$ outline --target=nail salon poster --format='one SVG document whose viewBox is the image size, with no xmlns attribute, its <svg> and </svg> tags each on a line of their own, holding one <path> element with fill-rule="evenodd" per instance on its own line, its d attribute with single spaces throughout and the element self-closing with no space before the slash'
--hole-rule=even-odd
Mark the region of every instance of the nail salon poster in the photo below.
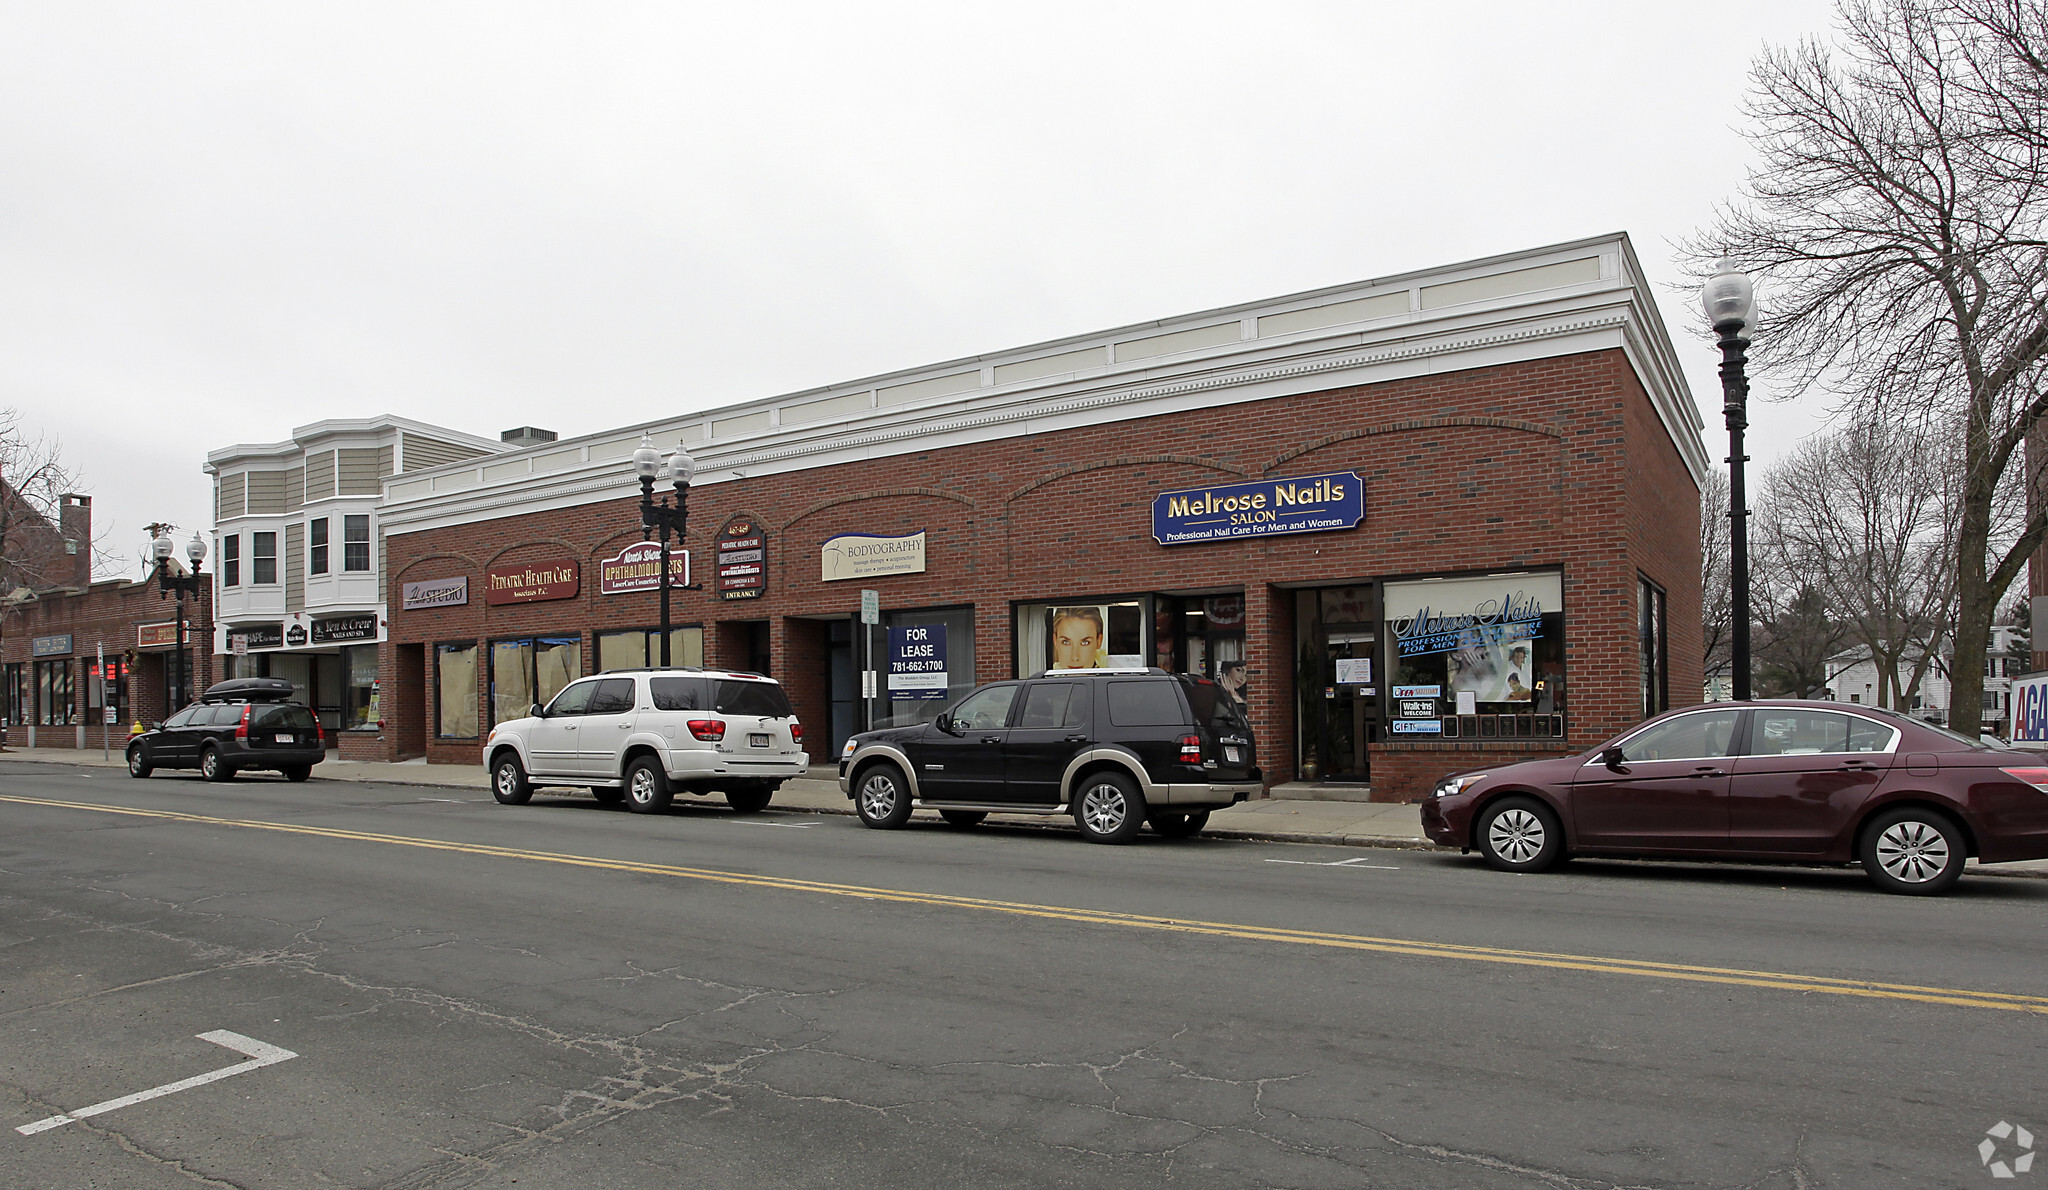
<svg viewBox="0 0 2048 1190">
<path fill-rule="evenodd" d="M 1544 633 L 1543 615 L 1562 611 L 1562 579 L 1556 572 L 1387 585 L 1384 596 L 1387 630 L 1401 659 L 1442 655 L 1445 662 L 1445 685 L 1451 697 L 1468 692 L 1480 703 L 1525 702 L 1533 700 L 1535 643 Z"/>
</svg>

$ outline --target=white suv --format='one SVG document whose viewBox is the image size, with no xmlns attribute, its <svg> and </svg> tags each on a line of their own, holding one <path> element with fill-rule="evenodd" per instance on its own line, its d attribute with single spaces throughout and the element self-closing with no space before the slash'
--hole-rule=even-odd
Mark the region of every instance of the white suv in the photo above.
<svg viewBox="0 0 2048 1190">
<path fill-rule="evenodd" d="M 721 790 L 732 808 L 742 813 L 760 812 L 783 781 L 806 774 L 810 760 L 801 747 L 802 731 L 778 682 L 754 673 L 672 668 L 607 672 L 570 683 L 544 709 L 536 705 L 529 716 L 495 725 L 482 750 L 496 800 L 507 805 L 524 804 L 537 786 L 584 786 L 605 803 L 624 801 L 635 813 L 666 810 L 678 790 L 702 795 Z"/>
</svg>

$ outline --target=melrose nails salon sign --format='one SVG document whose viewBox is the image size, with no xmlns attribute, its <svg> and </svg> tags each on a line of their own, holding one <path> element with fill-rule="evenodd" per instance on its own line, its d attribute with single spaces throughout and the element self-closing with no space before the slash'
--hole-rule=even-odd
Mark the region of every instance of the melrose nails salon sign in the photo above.
<svg viewBox="0 0 2048 1190">
<path fill-rule="evenodd" d="M 485 572 L 486 604 L 500 605 L 576 598 L 580 590 L 580 566 L 574 559 L 551 563 L 490 567 Z"/>
<path fill-rule="evenodd" d="M 1165 492 L 1156 497 L 1153 506 L 1153 537 L 1165 546 L 1259 536 L 1355 529 L 1365 515 L 1363 483 L 1353 472 L 1338 472 Z"/>
</svg>

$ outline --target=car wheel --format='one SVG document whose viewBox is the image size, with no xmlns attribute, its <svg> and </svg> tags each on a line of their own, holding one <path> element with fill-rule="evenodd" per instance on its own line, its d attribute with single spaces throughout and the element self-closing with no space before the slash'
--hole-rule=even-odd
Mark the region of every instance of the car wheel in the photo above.
<svg viewBox="0 0 2048 1190">
<path fill-rule="evenodd" d="M 232 780 L 235 774 L 235 769 L 223 759 L 216 747 L 209 745 L 202 750 L 199 762 L 199 770 L 204 779 L 211 782 L 223 782 Z"/>
<path fill-rule="evenodd" d="M 1917 807 L 1907 807 L 1878 815 L 1863 829 L 1859 856 L 1871 880 L 1885 892 L 1913 895 L 1934 895 L 1946 892 L 1961 878 L 1967 858 L 1967 844 L 1959 827 L 1945 814 Z"/>
<path fill-rule="evenodd" d="M 943 810 L 939 813 L 944 820 L 954 826 L 964 828 L 971 828 L 981 823 L 987 816 L 987 812 L 983 811 L 959 810 Z"/>
<path fill-rule="evenodd" d="M 770 803 L 774 792 L 772 788 L 753 787 L 739 789 L 727 789 L 724 795 L 730 807 L 736 812 L 742 814 L 754 814 L 765 810 Z"/>
<path fill-rule="evenodd" d="M 283 775 L 289 782 L 298 783 L 305 782 L 310 777 L 311 765 L 291 765 L 280 769 Z"/>
<path fill-rule="evenodd" d="M 1147 812 L 1143 797 L 1131 779 L 1118 773 L 1100 772 L 1084 778 L 1074 796 L 1074 813 L 1077 824 L 1088 841 L 1102 843 L 1122 843 L 1136 835 L 1145 823 Z"/>
<path fill-rule="evenodd" d="M 642 756 L 629 765 L 625 777 L 625 800 L 628 810 L 637 813 L 657 813 L 665 811 L 671 803 L 673 795 L 667 776 L 659 762 L 649 756 Z"/>
<path fill-rule="evenodd" d="M 597 802 L 604 805 L 616 805 L 622 802 L 625 796 L 625 790 L 617 787 L 601 786 L 591 786 L 590 791 Z"/>
<path fill-rule="evenodd" d="M 892 764 L 882 763 L 863 770 L 857 779 L 854 800 L 857 814 L 866 826 L 879 829 L 892 829 L 902 826 L 910 817 L 912 800 L 903 773 Z"/>
<path fill-rule="evenodd" d="M 508 752 L 493 764 L 491 781 L 494 798 L 503 805 L 520 805 L 529 802 L 533 791 L 523 767 L 516 754 Z"/>
<path fill-rule="evenodd" d="M 129 748 L 127 755 L 127 771 L 132 778 L 146 778 L 150 776 L 154 767 L 147 759 L 142 745 L 138 744 Z"/>
<path fill-rule="evenodd" d="M 1555 814 L 1544 803 L 1528 797 L 1509 797 L 1493 803 L 1482 813 L 1477 834 L 1477 848 L 1489 864 L 1501 870 L 1515 872 L 1541 872 L 1554 866 L 1563 858 L 1564 844 L 1561 826 Z"/>
<path fill-rule="evenodd" d="M 1207 823 L 1209 811 L 1203 810 L 1191 812 L 1173 812 L 1153 811 L 1150 818 L 1153 829 L 1163 837 L 1177 839 L 1190 837 L 1200 832 Z"/>
</svg>

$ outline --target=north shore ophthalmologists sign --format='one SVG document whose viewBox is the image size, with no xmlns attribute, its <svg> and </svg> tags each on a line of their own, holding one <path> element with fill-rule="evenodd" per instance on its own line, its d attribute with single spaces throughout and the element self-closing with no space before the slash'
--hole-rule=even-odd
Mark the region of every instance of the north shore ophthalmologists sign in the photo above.
<svg viewBox="0 0 2048 1190">
<path fill-rule="evenodd" d="M 1153 504 L 1153 537 L 1164 546 L 1258 536 L 1355 529 L 1365 515 L 1363 483 L 1355 473 L 1341 472 L 1255 481 L 1160 493 Z"/>
</svg>

